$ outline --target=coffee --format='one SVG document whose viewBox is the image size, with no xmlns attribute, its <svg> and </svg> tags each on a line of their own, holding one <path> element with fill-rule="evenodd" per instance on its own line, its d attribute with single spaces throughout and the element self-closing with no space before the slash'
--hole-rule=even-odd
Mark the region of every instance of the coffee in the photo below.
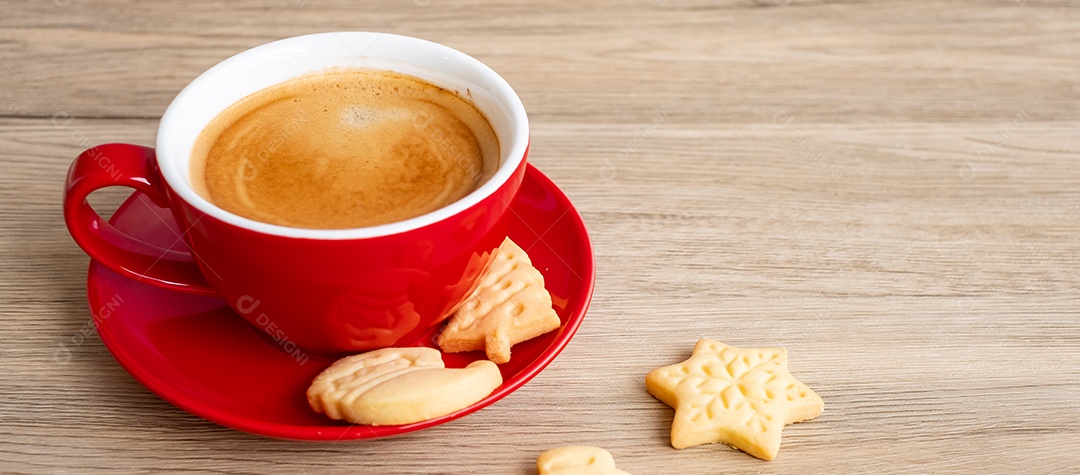
<svg viewBox="0 0 1080 475">
<path fill-rule="evenodd" d="M 215 205 L 237 215 L 267 223 L 299 228 L 344 229 L 391 223 L 426 214 L 454 202 L 472 192 L 493 175 L 499 164 L 499 143 L 489 121 L 468 99 L 420 79 L 398 73 L 363 69 L 326 71 L 299 77 L 253 93 L 221 112 L 199 135 L 192 152 L 190 170 L 193 189 Z"/>
</svg>

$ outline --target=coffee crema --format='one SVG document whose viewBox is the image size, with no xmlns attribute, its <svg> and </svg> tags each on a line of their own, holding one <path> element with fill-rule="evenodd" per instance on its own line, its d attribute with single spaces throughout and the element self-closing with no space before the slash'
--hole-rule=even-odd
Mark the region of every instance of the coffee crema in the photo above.
<svg viewBox="0 0 1080 475">
<path fill-rule="evenodd" d="M 499 142 L 488 120 L 468 99 L 418 78 L 393 72 L 364 69 L 334 70 L 298 77 L 251 94 L 220 113 L 200 134 L 193 148 L 190 169 L 192 185 L 201 196 L 228 212 L 266 223 L 299 228 L 338 229 L 365 227 L 401 221 L 431 212 L 459 200 L 490 179 L 499 165 Z"/>
</svg>

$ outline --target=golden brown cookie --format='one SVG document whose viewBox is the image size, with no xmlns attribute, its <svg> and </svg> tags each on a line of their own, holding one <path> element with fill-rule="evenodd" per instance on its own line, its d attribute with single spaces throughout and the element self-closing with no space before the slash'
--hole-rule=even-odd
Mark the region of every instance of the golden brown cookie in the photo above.
<svg viewBox="0 0 1080 475">
<path fill-rule="evenodd" d="M 588 446 L 567 446 L 549 450 L 540 455 L 537 460 L 537 467 L 538 475 L 632 475 L 627 472 L 617 469 L 612 456 L 608 451 L 600 448 Z"/>
<path fill-rule="evenodd" d="M 779 348 L 735 348 L 716 341 L 701 339 L 696 344 L 691 358 L 681 363 L 653 370 L 646 377 L 646 387 L 650 393 L 676 411 L 671 430 L 671 444 L 677 449 L 715 442 L 725 443 L 764 460 L 771 460 L 778 454 L 782 430 L 785 425 L 814 418 L 821 414 L 825 405 L 820 397 L 788 372 L 786 350 Z"/>
<path fill-rule="evenodd" d="M 438 338 L 438 344 L 445 352 L 452 353 L 479 350 L 484 350 L 491 361 L 502 364 L 510 360 L 512 346 L 559 328 L 562 323 L 553 309 L 550 295 L 544 287 L 543 275 L 533 267 L 527 254 L 507 237 L 499 248 L 489 271 L 482 277 L 478 288 L 462 304 Z"/>
<path fill-rule="evenodd" d="M 399 425 L 431 419 L 463 409 L 481 400 L 502 384 L 502 376 L 496 364 L 485 360 L 475 362 L 462 369 L 445 369 L 440 351 L 430 348 L 386 348 L 344 358 L 334 363 L 315 378 L 307 392 L 309 405 L 317 412 L 324 413 L 331 418 L 369 425 Z"/>
</svg>

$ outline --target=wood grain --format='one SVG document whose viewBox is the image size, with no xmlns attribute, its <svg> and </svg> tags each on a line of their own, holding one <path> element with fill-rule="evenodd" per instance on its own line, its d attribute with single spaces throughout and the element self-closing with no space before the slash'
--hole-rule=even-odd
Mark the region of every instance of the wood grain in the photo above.
<svg viewBox="0 0 1080 475">
<path fill-rule="evenodd" d="M 538 452 L 564 444 L 606 446 L 631 473 L 861 473 L 874 472 L 1071 473 L 1080 462 L 1080 81 L 1080 10 L 1075 3 L 1025 0 L 939 2 L 794 0 L 591 2 L 381 2 L 307 1 L 159 2 L 59 0 L 0 4 L 0 290 L 0 473 L 530 473 Z M 593 304 L 580 333 L 548 370 L 510 397 L 463 420 L 390 440 L 320 444 L 273 440 L 223 428 L 177 410 L 144 389 L 119 367 L 91 331 L 85 295 L 86 257 L 66 234 L 59 207 L 66 166 L 87 145 L 116 141 L 151 144 L 158 118 L 174 95 L 197 74 L 239 50 L 282 37 L 333 30 L 375 30 L 425 37 L 468 52 L 501 72 L 525 100 L 533 128 L 532 161 L 565 189 L 585 217 L 597 254 L 599 272 Z M 687 358 L 694 341 L 703 335 L 735 345 L 787 346 L 793 373 L 826 399 L 826 412 L 815 420 L 787 427 L 779 459 L 765 463 L 719 445 L 674 451 L 666 439 L 673 411 L 644 392 L 644 373 Z M 108 189 L 93 198 L 100 210 L 113 209 L 127 192 Z M 70 360 L 54 354 L 61 342 L 71 349 Z"/>
</svg>

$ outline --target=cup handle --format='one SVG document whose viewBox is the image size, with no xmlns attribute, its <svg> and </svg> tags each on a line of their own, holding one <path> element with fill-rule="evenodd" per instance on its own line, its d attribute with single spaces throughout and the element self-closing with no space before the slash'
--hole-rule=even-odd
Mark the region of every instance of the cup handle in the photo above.
<svg viewBox="0 0 1080 475">
<path fill-rule="evenodd" d="M 98 215 L 89 204 L 87 197 L 92 191 L 111 186 L 127 186 L 146 194 L 154 203 L 166 208 L 170 207 L 157 167 L 154 150 L 147 147 L 125 144 L 107 144 L 88 149 L 78 156 L 69 168 L 63 200 L 65 222 L 72 237 L 87 254 L 110 269 L 122 275 L 160 287 L 194 294 L 213 295 L 217 293 L 208 283 L 189 253 L 167 249 L 148 243 L 119 230 Z"/>
</svg>

